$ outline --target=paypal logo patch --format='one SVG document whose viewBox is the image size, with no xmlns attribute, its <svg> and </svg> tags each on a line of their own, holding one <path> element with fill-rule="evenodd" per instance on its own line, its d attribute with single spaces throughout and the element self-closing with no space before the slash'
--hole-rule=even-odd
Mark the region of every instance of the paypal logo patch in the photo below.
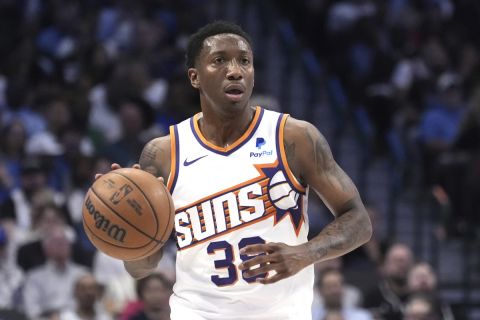
<svg viewBox="0 0 480 320">
<path fill-rule="evenodd" d="M 261 137 L 258 137 L 256 140 L 256 147 L 257 149 L 261 149 L 262 146 L 266 144 L 265 139 Z"/>
<path fill-rule="evenodd" d="M 259 158 L 263 156 L 271 156 L 273 154 L 273 150 L 267 151 L 268 150 L 264 150 L 260 152 L 250 152 L 250 158 L 255 157 L 255 158 Z"/>
</svg>

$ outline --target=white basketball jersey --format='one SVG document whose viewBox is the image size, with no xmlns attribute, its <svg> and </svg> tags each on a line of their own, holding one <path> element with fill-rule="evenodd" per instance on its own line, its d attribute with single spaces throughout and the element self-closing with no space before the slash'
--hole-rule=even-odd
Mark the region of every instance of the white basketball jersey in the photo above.
<svg viewBox="0 0 480 320">
<path fill-rule="evenodd" d="M 264 285 L 255 282 L 256 278 L 247 278 L 238 267 L 239 263 L 253 257 L 239 254 L 240 249 L 251 244 L 275 242 L 298 245 L 306 242 L 308 233 L 307 206 L 307 189 L 298 182 L 288 167 L 283 144 L 283 130 L 288 115 L 282 114 L 257 107 L 252 122 L 243 136 L 230 146 L 222 148 L 209 143 L 203 136 L 198 127 L 199 114 L 170 128 L 172 147 L 172 163 L 168 186 L 173 198 L 176 210 L 175 225 L 177 245 L 176 282 L 170 302 L 173 320 L 196 319 L 311 319 L 311 305 L 313 297 L 313 266 L 308 267 L 293 276 L 273 284 Z"/>
</svg>

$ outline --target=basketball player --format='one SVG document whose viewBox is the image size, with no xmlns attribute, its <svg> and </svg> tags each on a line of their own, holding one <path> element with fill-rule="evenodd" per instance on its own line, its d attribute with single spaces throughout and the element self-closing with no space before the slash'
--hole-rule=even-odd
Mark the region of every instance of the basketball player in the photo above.
<svg viewBox="0 0 480 320">
<path fill-rule="evenodd" d="M 236 25 L 225 22 L 215 22 L 202 28 L 189 39 L 186 57 L 190 84 L 199 91 L 202 112 L 170 128 L 170 135 L 151 140 L 143 149 L 139 162 L 141 168 L 165 180 L 175 202 L 175 237 L 177 241 L 176 282 L 170 302 L 172 320 L 220 319 L 311 319 L 311 306 L 313 293 L 313 264 L 343 255 L 368 241 L 371 235 L 371 223 L 354 184 L 334 160 L 326 140 L 312 124 L 248 104 L 254 85 L 254 73 L 252 47 L 250 37 Z M 307 196 L 310 187 L 318 194 L 336 218 L 314 238 L 308 242 Z M 145 277 L 153 271 L 162 255 L 160 251 L 143 260 L 125 262 L 126 268 L 134 278 Z"/>
</svg>

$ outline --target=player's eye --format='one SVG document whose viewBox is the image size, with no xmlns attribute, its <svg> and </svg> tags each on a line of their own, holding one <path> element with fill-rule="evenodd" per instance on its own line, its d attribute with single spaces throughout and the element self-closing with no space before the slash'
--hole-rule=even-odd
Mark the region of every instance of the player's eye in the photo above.
<svg viewBox="0 0 480 320">
<path fill-rule="evenodd" d="M 241 60 L 240 60 L 243 65 L 248 65 L 250 63 L 250 59 L 249 59 L 245 57 L 246 58 L 241 58 Z"/>
<path fill-rule="evenodd" d="M 225 62 L 225 59 L 222 57 L 215 57 L 217 58 L 213 58 L 215 59 L 213 60 L 215 64 L 221 64 Z"/>
</svg>

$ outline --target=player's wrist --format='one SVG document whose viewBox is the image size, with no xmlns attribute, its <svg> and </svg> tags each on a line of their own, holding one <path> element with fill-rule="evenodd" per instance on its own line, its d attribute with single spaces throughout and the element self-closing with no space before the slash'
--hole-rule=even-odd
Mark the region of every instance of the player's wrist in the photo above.
<svg viewBox="0 0 480 320">
<path fill-rule="evenodd" d="M 323 261 L 325 257 L 327 254 L 327 249 L 320 244 L 316 243 L 312 241 L 310 241 L 302 245 L 305 247 L 306 254 L 305 254 L 308 265 Z"/>
<path fill-rule="evenodd" d="M 140 260 L 135 261 L 123 261 L 124 265 L 125 268 L 130 275 L 137 280 L 148 276 L 149 275 L 154 271 L 155 267 L 150 266 L 142 260 Z"/>
</svg>

